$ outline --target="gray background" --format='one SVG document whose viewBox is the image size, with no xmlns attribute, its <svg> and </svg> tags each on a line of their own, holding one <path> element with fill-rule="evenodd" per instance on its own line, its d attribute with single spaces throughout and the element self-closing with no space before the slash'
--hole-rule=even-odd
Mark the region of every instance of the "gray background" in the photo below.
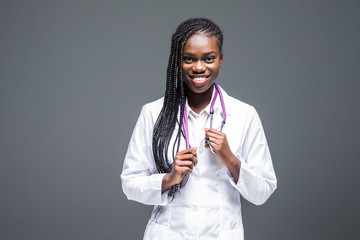
<svg viewBox="0 0 360 240">
<path fill-rule="evenodd" d="M 0 5 L 0 196 L 0 239 L 141 239 L 152 207 L 127 200 L 122 192 L 119 176 L 129 139 L 142 105 L 162 96 L 165 89 L 165 78 L 171 35 L 179 23 L 189 17 L 208 17 L 220 25 L 225 33 L 224 62 L 218 82 L 231 95 L 256 107 L 264 125 L 278 179 L 278 189 L 263 206 L 255 206 L 243 200 L 245 239 L 360 239 L 359 226 L 359 137 L 360 107 L 359 90 L 360 70 L 360 1 L 110 1 L 1 1 Z"/>
</svg>

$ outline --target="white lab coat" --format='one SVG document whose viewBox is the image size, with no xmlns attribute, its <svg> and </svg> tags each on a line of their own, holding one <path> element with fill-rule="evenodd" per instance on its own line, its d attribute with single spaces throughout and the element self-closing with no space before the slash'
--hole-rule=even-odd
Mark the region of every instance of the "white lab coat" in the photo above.
<svg viewBox="0 0 360 240">
<path fill-rule="evenodd" d="M 152 139 L 153 127 L 163 105 L 163 98 L 145 105 L 142 109 L 131 138 L 126 155 L 121 176 L 123 190 L 128 199 L 155 206 L 145 231 L 144 240 L 175 240 L 194 239 L 211 240 L 215 239 L 232 240 L 240 240 L 244 238 L 241 208 L 240 195 L 252 203 L 258 205 L 263 204 L 276 189 L 277 181 L 263 128 L 256 110 L 251 106 L 227 95 L 225 91 L 221 89 L 224 99 L 227 115 L 227 120 L 223 130 L 227 137 L 231 150 L 241 162 L 241 167 L 237 184 L 228 170 L 209 149 L 204 147 L 205 127 L 209 128 L 209 105 L 197 116 L 187 105 L 190 140 L 190 145 L 198 147 L 197 154 L 198 163 L 190 175 L 187 183 L 175 196 L 172 202 L 168 195 L 168 191 L 161 193 L 162 178 L 165 174 L 157 173 L 152 150 Z M 220 126 L 222 119 L 222 110 L 220 101 L 218 96 L 214 106 L 214 112 L 213 128 Z M 181 140 L 180 150 L 185 149 L 185 139 Z M 155 216 L 157 206 L 162 206 L 161 212 Z M 174 135 L 170 145 L 171 147 L 174 140 Z M 178 132 L 176 127 L 174 133 Z M 172 154 L 170 149 L 170 160 Z"/>
</svg>

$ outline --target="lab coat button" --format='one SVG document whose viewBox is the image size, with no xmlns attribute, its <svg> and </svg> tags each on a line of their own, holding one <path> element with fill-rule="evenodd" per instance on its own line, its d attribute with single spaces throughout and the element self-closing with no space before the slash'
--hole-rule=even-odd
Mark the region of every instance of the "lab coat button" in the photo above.
<svg viewBox="0 0 360 240">
<path fill-rule="evenodd" d="M 194 181 L 198 181 L 200 179 L 196 176 L 193 177 Z"/>
<path fill-rule="evenodd" d="M 193 207 L 193 212 L 197 212 L 198 208 L 197 207 Z"/>
</svg>

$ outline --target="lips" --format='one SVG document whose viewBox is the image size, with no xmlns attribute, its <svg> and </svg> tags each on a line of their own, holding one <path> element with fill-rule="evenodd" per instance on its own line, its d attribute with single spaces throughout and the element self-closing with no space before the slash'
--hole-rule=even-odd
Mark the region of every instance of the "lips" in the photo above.
<svg viewBox="0 0 360 240">
<path fill-rule="evenodd" d="M 208 80 L 210 75 L 190 75 L 190 77 L 193 83 L 194 82 L 196 84 L 201 84 L 207 81 Z"/>
</svg>

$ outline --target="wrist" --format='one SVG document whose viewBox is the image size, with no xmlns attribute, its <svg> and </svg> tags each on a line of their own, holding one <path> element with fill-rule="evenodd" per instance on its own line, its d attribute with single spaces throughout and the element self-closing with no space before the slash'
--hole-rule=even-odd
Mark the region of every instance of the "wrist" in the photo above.
<svg viewBox="0 0 360 240">
<path fill-rule="evenodd" d="M 236 183 L 238 182 L 240 169 L 241 167 L 241 162 L 234 154 L 229 161 L 229 165 L 228 163 L 227 167 L 235 182 Z"/>
<path fill-rule="evenodd" d="M 162 192 L 164 192 L 174 185 L 177 184 L 173 179 L 171 171 L 170 173 L 165 174 L 162 180 Z"/>
<path fill-rule="evenodd" d="M 226 161 L 226 166 L 229 168 L 233 168 L 240 169 L 241 163 L 239 159 L 232 153 L 231 154 L 227 159 L 229 161 Z"/>
</svg>

